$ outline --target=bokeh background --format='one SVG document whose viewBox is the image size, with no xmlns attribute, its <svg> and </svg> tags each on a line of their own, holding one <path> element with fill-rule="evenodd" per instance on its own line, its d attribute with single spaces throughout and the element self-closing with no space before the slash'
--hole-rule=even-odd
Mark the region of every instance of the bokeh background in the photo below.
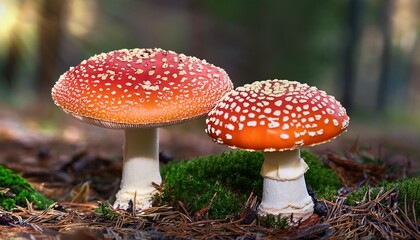
<svg viewBox="0 0 420 240">
<path fill-rule="evenodd" d="M 395 162 L 406 163 L 409 159 L 415 168 L 420 166 L 420 0 L 334 0 L 326 1 L 230 0 L 144 0 L 140 1 L 128 0 L 0 0 L 0 127 L 0 137 L 14 137 L 24 142 L 41 141 L 46 145 L 54 139 L 63 140 L 77 146 L 96 146 L 102 154 L 110 156 L 121 154 L 122 132 L 86 125 L 68 117 L 52 103 L 50 89 L 61 74 L 70 67 L 95 54 L 123 48 L 135 48 L 158 47 L 202 58 L 225 69 L 236 86 L 255 81 L 275 78 L 301 81 L 318 87 L 337 97 L 348 110 L 351 120 L 349 131 L 330 143 L 320 146 L 314 150 L 339 151 L 350 148 L 356 144 L 370 150 L 375 154 Z M 161 150 L 178 159 L 224 151 L 224 147 L 212 143 L 204 133 L 203 118 L 194 122 L 161 129 Z"/>
</svg>

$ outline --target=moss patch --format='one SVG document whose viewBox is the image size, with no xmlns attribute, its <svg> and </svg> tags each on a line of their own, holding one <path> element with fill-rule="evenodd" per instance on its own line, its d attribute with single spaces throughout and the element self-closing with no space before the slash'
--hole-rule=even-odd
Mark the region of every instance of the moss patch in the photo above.
<svg viewBox="0 0 420 240">
<path fill-rule="evenodd" d="M 16 205 L 21 206 L 26 206 L 28 200 L 40 209 L 44 209 L 54 202 L 47 199 L 44 195 L 36 191 L 34 187 L 22 177 L 18 174 L 14 173 L 9 169 L 0 166 L 0 187 L 2 188 L 0 194 L 0 206 L 7 210 L 13 209 Z"/>
<path fill-rule="evenodd" d="M 385 192 L 395 187 L 398 189 L 399 193 L 398 204 L 401 209 L 404 209 L 405 200 L 408 208 L 408 214 L 411 219 L 413 216 L 413 210 L 411 210 L 414 203 L 414 209 L 416 216 L 420 216 L 420 178 L 414 177 L 410 178 L 400 180 L 393 182 L 383 182 L 377 187 L 372 187 L 366 186 L 354 191 L 348 195 L 346 202 L 347 204 L 354 205 L 358 202 L 362 201 L 365 196 L 367 191 L 370 191 L 371 198 L 375 198 L 380 191 Z"/>
<path fill-rule="evenodd" d="M 318 200 L 319 199 L 326 199 L 330 200 L 334 199 L 337 194 L 338 189 L 342 187 L 340 180 L 334 171 L 323 163 L 319 157 L 312 153 L 306 150 L 301 151 L 301 156 L 309 166 L 309 170 L 305 174 L 305 179 L 308 186 L 312 188 Z"/>
<path fill-rule="evenodd" d="M 259 152 L 236 151 L 205 157 L 200 157 L 194 160 L 172 163 L 169 164 L 162 169 L 162 175 L 165 181 L 164 203 L 175 204 L 179 201 L 183 202 L 192 214 L 207 206 L 211 201 L 211 206 L 209 210 L 209 217 L 214 219 L 219 218 L 224 218 L 229 215 L 239 212 L 250 194 L 252 192 L 261 199 L 263 182 L 260 172 L 263 160 L 263 154 Z M 302 156 L 310 167 L 310 169 L 305 175 L 308 186 L 312 187 L 318 198 L 333 198 L 341 184 L 334 172 L 323 164 L 318 157 L 307 151 L 302 151 Z"/>
</svg>

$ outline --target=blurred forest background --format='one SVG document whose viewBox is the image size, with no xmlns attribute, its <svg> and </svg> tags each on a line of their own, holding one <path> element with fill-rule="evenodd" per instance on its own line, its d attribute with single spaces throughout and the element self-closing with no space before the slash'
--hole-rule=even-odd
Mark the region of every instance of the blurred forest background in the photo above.
<svg viewBox="0 0 420 240">
<path fill-rule="evenodd" d="M 63 123 L 64 113 L 52 104 L 50 89 L 59 76 L 70 67 L 95 54 L 123 48 L 135 48 L 158 47 L 201 58 L 225 69 L 236 86 L 255 81 L 275 78 L 301 81 L 325 90 L 340 100 L 347 109 L 351 119 L 349 131 L 340 140 L 350 144 L 356 141 L 369 146 L 385 146 L 405 158 L 420 159 L 420 0 L 340 0 L 320 1 L 236 0 L 145 0 L 141 1 L 127 0 L 0 0 L 0 111 L 0 119 L 8 114 L 36 118 L 35 124 L 46 132 L 50 131 L 55 120 Z M 80 140 L 83 134 L 75 134 L 84 127 L 98 131 L 110 131 L 77 123 L 76 119 L 69 122 L 76 126 L 64 133 L 63 137 Z M 179 157 L 189 157 L 187 153 Z"/>
</svg>

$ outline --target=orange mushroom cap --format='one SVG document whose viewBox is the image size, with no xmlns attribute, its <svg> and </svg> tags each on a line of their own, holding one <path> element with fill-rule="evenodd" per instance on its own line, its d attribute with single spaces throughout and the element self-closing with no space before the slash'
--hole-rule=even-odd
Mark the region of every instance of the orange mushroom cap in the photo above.
<svg viewBox="0 0 420 240">
<path fill-rule="evenodd" d="M 227 93 L 217 105 L 210 112 L 206 120 L 207 126 L 206 133 L 217 142 L 236 148 L 265 151 L 275 151 L 290 150 L 305 146 L 320 144 L 334 138 L 345 130 L 349 123 L 349 119 L 344 108 L 335 98 L 316 88 L 295 81 L 279 80 L 275 79 L 257 82 L 240 87 Z"/>
<path fill-rule="evenodd" d="M 156 48 L 154 49 L 124 49 L 96 55 L 65 72 L 59 79 L 52 90 L 52 97 L 55 103 L 66 111 L 82 121 L 108 128 L 122 128 L 156 126 L 172 124 L 205 115 L 225 93 L 234 88 L 226 72 L 222 69 L 197 58 Z"/>
</svg>

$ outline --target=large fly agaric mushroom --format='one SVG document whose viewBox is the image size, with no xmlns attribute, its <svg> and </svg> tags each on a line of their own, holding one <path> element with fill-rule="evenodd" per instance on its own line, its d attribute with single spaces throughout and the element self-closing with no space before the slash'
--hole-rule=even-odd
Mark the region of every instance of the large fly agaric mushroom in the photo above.
<svg viewBox="0 0 420 240">
<path fill-rule="evenodd" d="M 135 209 L 142 209 L 150 207 L 152 196 L 156 191 L 152 183 L 161 184 L 158 156 L 158 136 L 157 127 L 178 123 L 206 115 L 223 95 L 233 88 L 231 81 L 224 70 L 197 58 L 155 48 L 157 49 L 124 49 L 101 54 L 94 56 L 65 72 L 59 79 L 52 90 L 52 97 L 56 105 L 60 106 L 64 111 L 85 122 L 102 127 L 125 130 L 125 139 L 123 147 L 123 169 L 121 185 L 114 204 L 114 208 L 126 209 L 130 207 L 130 200 Z"/>
<path fill-rule="evenodd" d="M 206 119 L 207 127 L 206 131 L 217 143 L 229 145 L 231 147 L 264 152 L 264 161 L 261 171 L 264 181 L 262 202 L 259 206 L 259 215 L 264 216 L 268 214 L 286 217 L 293 215 L 292 221 L 305 220 L 313 213 L 313 202 L 307 191 L 304 176 L 308 166 L 300 156 L 299 148 L 324 143 L 334 138 L 345 130 L 350 122 L 345 110 L 335 98 L 316 88 L 295 81 L 279 80 L 267 80 L 245 85 L 229 92 L 222 99 L 211 111 Z"/>
</svg>

